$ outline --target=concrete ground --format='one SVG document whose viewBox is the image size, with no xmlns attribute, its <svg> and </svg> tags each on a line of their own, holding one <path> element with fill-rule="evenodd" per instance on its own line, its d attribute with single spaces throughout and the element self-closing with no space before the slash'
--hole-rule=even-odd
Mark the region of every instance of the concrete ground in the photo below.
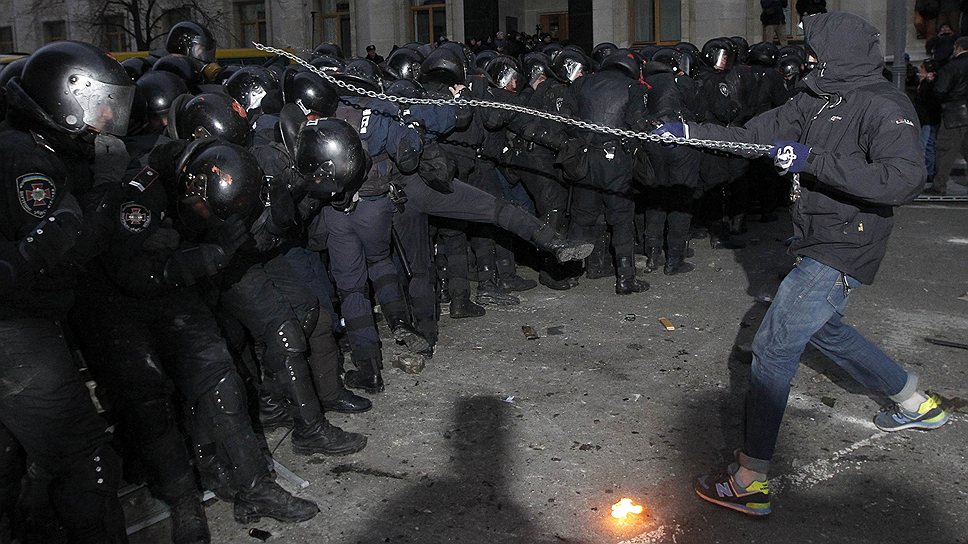
<svg viewBox="0 0 968 544">
<path fill-rule="evenodd" d="M 387 368 L 387 392 L 374 397 L 375 409 L 363 415 L 332 417 L 335 424 L 370 436 L 364 452 L 343 458 L 294 456 L 282 430 L 266 437 L 278 460 L 311 483 L 299 495 L 317 501 L 322 513 L 306 523 L 286 526 L 267 519 L 247 527 L 233 522 L 231 505 L 215 500 L 206 507 L 215 543 L 259 542 L 247 534 L 252 527 L 271 533 L 268 542 L 317 543 L 565 543 L 648 544 L 892 542 L 968 543 L 968 416 L 968 351 L 924 342 L 927 336 L 968 344 L 968 205 L 911 205 L 900 210 L 888 254 L 875 285 L 854 290 L 846 320 L 919 375 L 925 387 L 942 395 L 954 417 L 946 427 L 933 432 L 880 433 L 870 421 L 885 399 L 869 396 L 818 352 L 808 350 L 797 375 L 783 427 L 771 481 L 774 513 L 765 519 L 752 519 L 698 500 L 691 488 L 693 476 L 722 465 L 739 442 L 742 401 L 749 374 L 748 360 L 733 344 L 747 345 L 780 280 L 792 263 L 781 242 L 791 234 L 788 220 L 767 224 L 750 222 L 749 247 L 741 251 L 711 250 L 705 240 L 694 241 L 696 271 L 682 276 L 646 275 L 653 287 L 647 293 L 616 297 L 611 279 L 585 280 L 574 290 L 559 293 L 542 287 L 523 293 L 521 306 L 490 309 L 483 319 L 443 320 L 438 352 L 420 375 Z M 621 523 L 610 518 L 610 506 L 626 496 L 645 506 L 644 514 Z M 165 522 L 132 536 L 135 544 L 169 541 Z M 658 318 L 669 318 L 677 329 L 666 332 Z M 526 339 L 523 326 L 533 327 L 539 338 Z"/>
</svg>

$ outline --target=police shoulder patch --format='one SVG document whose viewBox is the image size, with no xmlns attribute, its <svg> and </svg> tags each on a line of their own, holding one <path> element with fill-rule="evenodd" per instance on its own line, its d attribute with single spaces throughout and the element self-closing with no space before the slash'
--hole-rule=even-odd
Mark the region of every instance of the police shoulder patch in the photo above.
<svg viewBox="0 0 968 544">
<path fill-rule="evenodd" d="M 123 228 L 128 231 L 134 233 L 139 233 L 145 230 L 151 224 L 152 218 L 150 209 L 136 202 L 131 201 L 123 204 L 120 210 L 120 221 Z"/>
<path fill-rule="evenodd" d="M 45 217 L 55 198 L 57 190 L 54 183 L 50 177 L 41 173 L 28 173 L 17 178 L 16 183 L 19 201 L 23 210 L 35 217 L 40 218 Z"/>
<path fill-rule="evenodd" d="M 730 95 L 730 90 L 727 84 L 725 83 L 719 83 L 718 88 L 720 93 L 725 97 L 729 97 Z"/>
</svg>

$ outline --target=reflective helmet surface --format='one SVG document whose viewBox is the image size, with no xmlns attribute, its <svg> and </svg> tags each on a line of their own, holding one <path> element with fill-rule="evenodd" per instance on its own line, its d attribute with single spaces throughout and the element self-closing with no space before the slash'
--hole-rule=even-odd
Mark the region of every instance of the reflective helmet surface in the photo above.
<svg viewBox="0 0 968 544">
<path fill-rule="evenodd" d="M 414 49 L 404 48 L 398 48 L 386 59 L 386 70 L 396 79 L 406 79 L 416 81 L 420 75 L 420 66 L 425 57 L 420 53 Z"/>
<path fill-rule="evenodd" d="M 736 53 L 735 44 L 727 38 L 715 38 L 708 41 L 702 48 L 702 54 L 704 62 L 710 67 L 718 71 L 727 71 L 735 65 L 736 61 Z"/>
<path fill-rule="evenodd" d="M 344 59 L 343 51 L 339 45 L 326 42 L 328 43 L 322 43 L 316 46 L 312 52 L 311 58 L 314 59 L 320 56 L 333 56 L 340 59 Z"/>
<path fill-rule="evenodd" d="M 348 62 L 342 71 L 333 74 L 336 79 L 350 83 L 370 91 L 378 92 L 382 91 L 383 85 L 381 70 L 376 64 L 369 60 L 364 58 L 359 58 Z"/>
<path fill-rule="evenodd" d="M 524 81 L 519 65 L 515 59 L 506 55 L 501 55 L 492 59 L 485 67 L 485 72 L 490 84 L 498 88 L 506 89 L 513 84 L 509 90 L 519 91 L 522 89 Z"/>
<path fill-rule="evenodd" d="M 559 78 L 565 81 L 573 82 L 580 77 L 589 73 L 592 61 L 580 51 L 573 49 L 565 48 L 554 59 L 552 65 L 554 71 L 558 74 Z"/>
<path fill-rule="evenodd" d="M 225 83 L 226 92 L 244 107 L 248 111 L 259 108 L 262 104 L 262 100 L 269 93 L 280 88 L 278 80 L 273 72 L 261 66 L 245 66 L 232 73 Z"/>
<path fill-rule="evenodd" d="M 19 80 L 19 87 L 50 119 L 59 128 L 69 133 L 79 134 L 89 127 L 97 131 L 118 135 L 126 134 L 135 88 L 133 82 L 119 62 L 95 46 L 83 42 L 69 41 L 57 41 L 42 47 L 28 57 Z"/>
<path fill-rule="evenodd" d="M 250 132 L 247 112 L 238 102 L 229 96 L 219 93 L 203 93 L 186 100 L 174 114 L 174 124 L 177 137 L 181 139 L 198 139 L 210 137 L 218 137 L 234 144 L 244 144 Z"/>
<path fill-rule="evenodd" d="M 771 42 L 761 42 L 750 47 L 749 58 L 750 64 L 771 67 L 775 67 L 778 56 L 778 48 Z"/>
<path fill-rule="evenodd" d="M 210 224 L 213 219 L 224 220 L 235 215 L 245 220 L 251 219 L 262 203 L 261 194 L 264 182 L 264 175 L 255 157 L 246 149 L 241 146 L 217 140 L 201 142 L 187 148 L 184 156 L 180 159 L 177 174 L 177 186 L 180 190 L 179 211 L 183 219 L 190 225 Z"/>
<path fill-rule="evenodd" d="M 172 27 L 167 36 L 165 49 L 170 53 L 176 53 L 188 56 L 206 64 L 215 62 L 216 41 L 213 35 L 205 26 L 193 21 L 182 21 Z"/>
<path fill-rule="evenodd" d="M 631 78 L 635 79 L 639 79 L 641 75 L 641 68 L 642 64 L 641 59 L 637 54 L 628 49 L 618 49 L 603 59 L 600 65 L 600 70 L 616 70 L 621 72 Z"/>
<path fill-rule="evenodd" d="M 283 98 L 285 103 L 297 105 L 305 116 L 311 114 L 323 117 L 327 117 L 333 114 L 338 106 L 338 94 L 336 88 L 330 83 L 312 71 L 289 67 L 283 75 Z"/>
<path fill-rule="evenodd" d="M 188 89 L 183 80 L 171 73 L 163 71 L 150 71 L 137 80 L 135 84 L 143 97 L 148 111 L 157 116 L 166 116 L 169 111 L 174 100 L 179 96 L 188 93 Z"/>
<path fill-rule="evenodd" d="M 307 121 L 301 126 L 295 140 L 293 155 L 296 168 L 301 174 L 316 183 L 333 184 L 337 192 L 342 192 L 350 188 L 358 188 L 366 178 L 368 167 L 368 158 L 357 132 L 345 121 L 333 117 Z"/>
<path fill-rule="evenodd" d="M 452 49 L 439 47 L 431 52 L 424 60 L 421 65 L 421 82 L 434 82 L 451 86 L 465 83 L 466 73 L 463 60 L 459 54 Z"/>
</svg>

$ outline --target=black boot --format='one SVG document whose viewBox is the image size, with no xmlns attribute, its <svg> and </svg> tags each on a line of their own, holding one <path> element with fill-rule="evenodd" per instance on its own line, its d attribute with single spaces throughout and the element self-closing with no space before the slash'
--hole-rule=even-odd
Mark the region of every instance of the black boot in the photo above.
<svg viewBox="0 0 968 544">
<path fill-rule="evenodd" d="M 650 273 L 658 269 L 663 256 L 661 247 L 650 246 L 646 250 L 646 265 L 645 272 Z"/>
<path fill-rule="evenodd" d="M 449 281 L 446 275 L 446 269 L 442 269 L 438 277 L 437 286 L 437 303 L 449 303 L 451 299 L 448 288 L 449 286 Z"/>
<path fill-rule="evenodd" d="M 408 323 L 402 319 L 396 318 L 388 318 L 388 325 L 395 340 L 400 343 L 404 344 L 407 348 L 416 353 L 427 351 L 430 347 L 430 342 L 418 332 Z"/>
<path fill-rule="evenodd" d="M 694 270 L 694 265 L 684 261 L 684 251 L 682 250 L 674 252 L 670 250 L 669 258 L 667 260 L 663 269 L 663 273 L 666 275 L 673 275 L 687 273 Z"/>
<path fill-rule="evenodd" d="M 545 224 L 536 231 L 532 237 L 532 241 L 538 249 L 552 253 L 559 262 L 562 263 L 574 260 L 580 260 L 589 256 L 594 249 L 594 245 L 590 243 L 567 239 L 555 231 L 550 225 Z"/>
<path fill-rule="evenodd" d="M 745 243 L 730 236 L 730 228 L 728 224 L 724 222 L 715 229 L 710 231 L 709 240 L 711 249 L 727 249 L 731 250 L 742 249 L 746 247 Z"/>
<path fill-rule="evenodd" d="M 355 453 L 365 448 L 367 441 L 366 436 L 358 433 L 347 432 L 331 424 L 321 413 L 314 421 L 307 422 L 297 419 L 292 436 L 292 444 L 293 452 L 300 455 L 320 454 L 334 456 L 345 455 Z"/>
<path fill-rule="evenodd" d="M 259 405 L 259 420 L 263 431 L 271 431 L 280 428 L 292 428 L 293 415 L 290 411 L 290 405 L 285 400 L 275 399 L 265 391 L 260 390 L 258 395 Z"/>
<path fill-rule="evenodd" d="M 614 276 L 616 273 L 609 249 L 611 237 L 607 231 L 598 238 L 594 245 L 594 249 L 586 260 L 585 273 L 585 277 L 589 279 L 596 279 Z"/>
<path fill-rule="evenodd" d="M 478 276 L 480 280 L 477 290 L 476 302 L 481 305 L 489 304 L 503 306 L 516 305 L 520 303 L 520 299 L 510 293 L 499 285 L 496 269 L 488 265 L 481 265 L 478 269 Z"/>
<path fill-rule="evenodd" d="M 322 408 L 328 412 L 351 413 L 360 413 L 368 411 L 372 408 L 372 402 L 366 398 L 355 394 L 343 388 L 336 399 L 321 401 Z"/>
<path fill-rule="evenodd" d="M 623 295 L 647 291 L 650 287 L 648 283 L 635 278 L 634 260 L 629 256 L 623 256 L 618 258 L 618 263 L 616 269 L 617 273 L 615 289 L 616 294 Z"/>
<path fill-rule="evenodd" d="M 315 503 L 295 497 L 276 484 L 267 473 L 251 485 L 236 494 L 234 504 L 234 517 L 237 522 L 243 524 L 250 524 L 258 522 L 262 517 L 268 517 L 284 523 L 294 523 L 306 521 L 314 517 L 320 511 Z"/>
<path fill-rule="evenodd" d="M 496 264 L 499 278 L 498 283 L 499 287 L 508 291 L 517 292 L 533 289 L 537 286 L 537 282 L 533 280 L 524 278 L 520 276 L 516 273 L 516 265 L 513 260 L 507 259 L 497 259 Z"/>
<path fill-rule="evenodd" d="M 203 505 L 198 495 L 194 493 L 178 498 L 170 507 L 170 515 L 172 531 L 172 543 L 177 544 L 207 544 L 211 542 L 207 519 Z"/>
<path fill-rule="evenodd" d="M 349 388 L 354 389 L 361 389 L 371 394 L 379 393 L 385 390 L 385 387 L 380 370 L 380 365 L 377 361 L 371 360 L 363 360 L 356 362 L 357 368 L 358 369 L 347 371 L 344 377 L 344 385 Z"/>
<path fill-rule="evenodd" d="M 483 307 L 471 301 L 468 294 L 464 293 L 463 296 L 455 296 L 450 303 L 449 314 L 451 318 L 456 318 L 481 317 L 486 313 Z"/>
</svg>

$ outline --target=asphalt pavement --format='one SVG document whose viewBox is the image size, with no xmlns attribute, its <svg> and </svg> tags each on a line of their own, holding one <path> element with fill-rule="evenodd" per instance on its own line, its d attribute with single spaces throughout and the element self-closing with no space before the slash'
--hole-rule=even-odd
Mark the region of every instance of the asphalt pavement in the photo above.
<svg viewBox="0 0 968 544">
<path fill-rule="evenodd" d="M 793 233 L 787 217 L 775 223 L 750 222 L 746 250 L 712 250 L 706 240 L 693 240 L 695 271 L 681 276 L 643 275 L 653 285 L 647 293 L 615 296 L 612 279 L 584 280 L 572 291 L 558 292 L 542 287 L 523 293 L 520 306 L 489 309 L 484 318 L 455 320 L 443 316 L 438 351 L 420 374 L 408 374 L 392 366 L 397 347 L 387 346 L 386 393 L 374 396 L 374 410 L 361 415 L 331 417 L 335 424 L 370 436 L 366 450 L 348 457 L 295 456 L 283 430 L 266 437 L 279 462 L 310 483 L 298 493 L 319 503 L 322 513 L 308 522 L 290 526 L 267 520 L 245 527 L 232 520 L 231 505 L 214 500 L 206 506 L 215 542 L 260 542 L 248 533 L 253 527 L 269 533 L 268 542 L 317 543 L 602 543 L 606 544 L 813 543 L 968 543 L 968 350 L 928 343 L 926 337 L 968 345 L 968 204 L 926 204 L 900 208 L 890 247 L 875 284 L 853 290 L 845 320 L 918 375 L 926 388 L 941 395 L 953 417 L 948 425 L 933 432 L 881 433 L 870 421 L 886 399 L 868 395 L 823 355 L 809 349 L 796 376 L 771 476 L 773 515 L 756 520 L 700 501 L 690 487 L 695 475 L 723 466 L 740 442 L 740 424 L 749 369 L 746 347 L 781 278 L 793 263 L 782 242 Z M 134 544 L 169 542 L 165 521 L 132 536 Z M 621 522 L 611 516 L 611 505 L 628 497 L 644 511 Z M 663 328 L 659 318 L 670 319 L 676 330 Z M 537 338 L 528 339 L 522 328 L 531 326 Z"/>
</svg>

